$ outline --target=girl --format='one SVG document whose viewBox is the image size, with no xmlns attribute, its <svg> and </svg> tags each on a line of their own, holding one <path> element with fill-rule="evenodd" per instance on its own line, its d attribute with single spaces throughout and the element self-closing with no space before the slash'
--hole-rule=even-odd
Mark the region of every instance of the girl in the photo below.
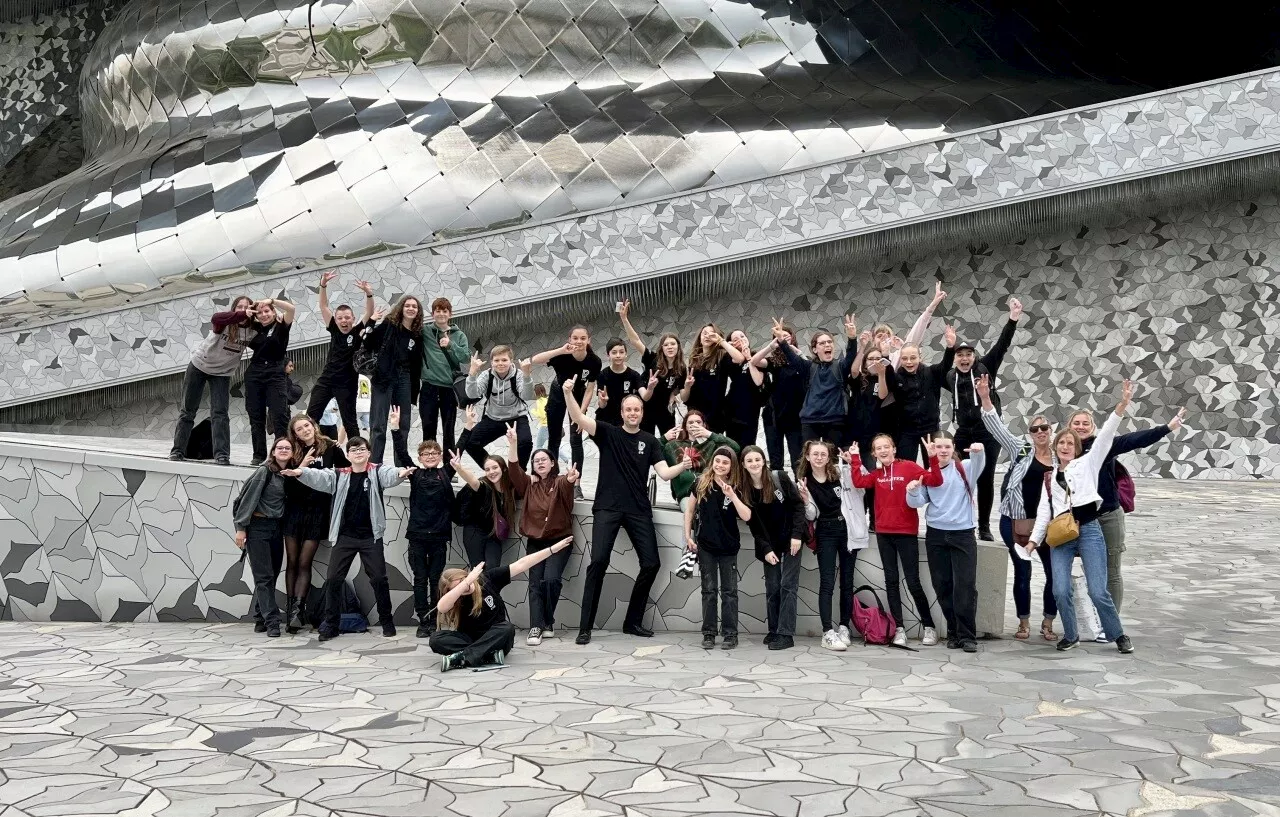
<svg viewBox="0 0 1280 817">
<path fill-rule="evenodd" d="M 547 448 L 558 453 L 566 415 L 565 392 L 560 385 L 576 377 L 573 395 L 585 414 L 595 394 L 597 380 L 602 368 L 602 362 L 591 347 L 588 330 L 579 324 L 571 329 L 568 340 L 563 346 L 534 355 L 530 361 L 535 365 L 548 365 L 556 373 L 552 385 L 548 390 L 546 409 L 546 424 L 549 434 Z M 584 450 L 581 430 L 570 422 L 569 440 L 573 467 L 580 471 L 584 461 Z"/>
<path fill-rule="evenodd" d="M 780 468 L 771 472 L 766 468 L 764 452 L 756 445 L 743 449 L 742 462 L 745 475 L 743 482 L 746 503 L 752 510 L 750 525 L 755 542 L 756 557 L 764 563 L 768 633 L 763 641 L 772 651 L 793 648 L 797 609 L 798 582 L 801 562 L 800 550 L 807 533 L 805 524 L 812 506 L 806 506 L 792 478 Z"/>
<path fill-rule="evenodd" d="M 372 391 L 370 406 L 370 461 L 379 464 L 383 462 L 390 409 L 394 406 L 399 408 L 400 424 L 392 433 L 394 464 L 401 469 L 413 466 L 407 443 L 413 408 L 418 398 L 423 359 L 422 342 L 423 310 L 418 298 L 405 294 L 384 319 L 378 322 L 379 314 L 375 313 L 372 320 L 378 323 L 366 337 L 363 344 L 364 349 L 378 349 L 376 367 L 371 376 Z"/>
<path fill-rule="evenodd" d="M 713 322 L 702 326 L 690 356 L 688 371 L 680 399 L 692 410 L 699 410 L 702 414 L 709 429 L 722 433 L 726 426 L 726 388 L 732 367 L 746 361 L 746 356 L 724 339 L 723 333 Z"/>
<path fill-rule="evenodd" d="M 765 438 L 771 469 L 783 468 L 784 458 L 784 443 L 790 455 L 790 463 L 793 474 L 801 461 L 802 435 L 800 412 L 803 405 L 806 388 L 804 377 L 800 370 L 790 365 L 778 345 L 771 344 L 773 351 L 757 353 L 752 359 L 752 364 L 764 370 L 770 383 L 769 394 L 763 417 Z M 787 344 L 795 346 L 795 331 L 782 323 L 779 327 Z"/>
<path fill-rule="evenodd" d="M 741 330 L 734 330 L 730 336 L 730 344 L 747 359 L 730 367 L 728 378 L 729 386 L 725 407 L 725 433 L 741 447 L 755 444 L 759 433 L 760 417 L 765 395 L 765 373 L 751 362 L 752 353 L 747 335 Z"/>
<path fill-rule="evenodd" d="M 710 467 L 704 470 L 698 480 L 693 502 L 689 503 L 684 515 L 685 538 L 689 549 L 698 555 L 701 578 L 703 620 L 702 627 L 704 649 L 714 649 L 717 621 L 717 593 L 719 594 L 722 649 L 729 650 L 736 648 L 738 642 L 737 631 L 737 556 L 740 549 L 739 520 L 750 521 L 753 512 L 737 493 L 741 482 L 737 450 L 724 446 L 715 450 Z"/>
<path fill-rule="evenodd" d="M 286 557 L 286 629 L 292 635 L 304 627 L 308 619 L 306 605 L 311 584 L 312 562 L 320 542 L 328 537 L 332 498 L 329 494 L 311 489 L 298 480 L 288 480 L 286 484 L 286 505 L 282 528 Z M 288 433 L 293 452 L 290 468 L 297 467 L 310 456 L 309 468 L 341 468 L 351 465 L 340 446 L 320 432 L 308 415 L 299 413 L 290 421 Z"/>
<path fill-rule="evenodd" d="M 906 486 L 917 478 L 928 488 L 941 487 L 942 477 L 937 460 L 933 455 L 931 439 L 925 445 L 931 468 L 927 472 L 912 460 L 896 459 L 896 447 L 889 436 L 881 433 L 872 440 L 872 451 L 877 463 L 876 471 L 869 473 L 864 470 L 856 443 L 850 450 L 854 484 L 860 488 L 875 487 L 874 513 L 878 547 L 884 572 L 887 601 L 898 628 L 894 638 L 894 645 L 906 647 L 906 634 L 902 612 L 901 585 L 904 575 L 923 629 L 922 645 L 932 647 L 938 641 L 928 599 L 921 584 L 919 572 L 918 513 L 907 501 Z"/>
<path fill-rule="evenodd" d="M 443 571 L 438 588 L 437 628 L 430 638 L 429 644 L 434 652 L 443 656 L 441 667 L 442 672 L 463 667 L 479 667 L 487 664 L 504 665 L 506 655 L 514 646 L 515 628 L 508 619 L 501 591 L 512 579 L 553 555 L 570 548 L 573 543 L 572 537 L 565 537 L 551 546 L 529 554 L 505 567 L 486 569 L 484 563 L 477 564 L 469 573 L 455 567 Z"/>
<path fill-rule="evenodd" d="M 837 363 L 835 355 L 835 339 L 829 332 L 819 330 L 811 339 L 810 347 L 815 359 L 809 360 L 799 355 L 791 344 L 791 336 L 779 321 L 774 320 L 774 339 L 755 356 L 761 360 L 776 348 L 781 350 L 789 365 L 795 369 L 808 384 L 800 416 L 804 442 L 820 439 L 836 445 L 844 436 L 843 424 L 846 410 L 844 381 L 856 354 L 856 323 L 852 315 L 845 315 L 844 327 L 848 342 L 844 357 Z"/>
<path fill-rule="evenodd" d="M 1014 637 L 1023 641 L 1030 637 L 1031 577 L 1031 561 L 1017 555 L 1015 545 L 1024 547 L 1028 544 L 1042 493 L 1044 475 L 1051 472 L 1055 463 L 1051 443 L 1051 424 L 1044 415 L 1035 415 L 1028 421 L 1028 434 L 1021 438 L 1014 436 L 1003 421 L 990 396 L 988 379 L 981 376 L 974 386 L 981 402 L 983 424 L 1004 450 L 1009 452 L 1011 460 L 1001 488 L 999 531 L 1010 555 L 1014 570 L 1013 594 L 1019 625 Z M 1053 593 L 1052 565 L 1048 548 L 1037 550 L 1044 571 L 1045 581 L 1042 597 L 1042 622 L 1040 633 L 1045 641 L 1057 640 L 1053 624 L 1058 612 Z"/>
<path fill-rule="evenodd" d="M 482 460 L 483 478 L 479 478 L 461 463 L 461 451 L 466 447 L 477 420 L 477 414 L 473 405 L 466 410 L 466 429 L 459 441 L 459 449 L 452 453 L 451 461 L 456 473 L 466 484 L 459 494 L 458 500 L 461 510 L 464 548 L 470 564 L 475 565 L 482 563 L 497 565 L 501 563 L 503 546 L 515 524 L 518 494 L 508 472 L 508 463 L 519 463 L 518 447 L 514 444 L 509 447 L 507 462 L 492 454 Z M 508 424 L 507 440 L 512 442 L 516 433 L 514 424 Z"/>
<path fill-rule="evenodd" d="M 645 405 L 641 429 L 660 437 L 676 426 L 676 420 L 672 410 L 672 401 L 683 387 L 687 374 L 687 368 L 681 343 L 676 334 L 668 333 L 661 335 L 655 348 L 651 350 L 647 348 L 629 320 L 630 300 L 624 300 L 619 308 L 619 316 L 629 342 L 641 354 L 647 385 L 641 392 Z"/>
<path fill-rule="evenodd" d="M 286 436 L 289 415 L 287 398 L 288 382 L 285 369 L 288 344 L 295 311 L 294 306 L 284 300 L 266 299 L 255 304 L 254 334 L 248 345 L 254 354 L 244 374 L 245 406 L 249 421 L 254 463 L 266 460 L 266 423 L 269 411 L 272 424 L 272 437 L 277 438 Z"/>
<path fill-rule="evenodd" d="M 1121 400 L 1100 431 L 1088 453 L 1084 453 L 1080 436 L 1070 428 L 1061 429 L 1055 437 L 1053 447 L 1058 461 L 1045 479 L 1041 501 L 1028 547 L 1033 550 L 1044 545 L 1050 523 L 1055 514 L 1071 513 L 1080 529 L 1077 537 L 1052 548 L 1054 596 L 1063 619 L 1063 637 L 1056 646 L 1059 651 L 1071 650 L 1079 644 L 1071 582 L 1071 567 L 1077 553 L 1081 558 L 1089 595 L 1099 615 L 1106 637 L 1115 642 L 1121 654 L 1133 653 L 1132 641 L 1124 633 L 1118 611 L 1107 589 L 1107 553 L 1101 527 L 1098 521 L 1100 501 L 1098 490 L 1099 473 L 1109 453 L 1119 424 L 1132 398 L 1132 382 L 1127 380 L 1123 383 Z"/>
<path fill-rule="evenodd" d="M 898 409 L 898 434 L 894 446 L 905 460 L 913 461 L 921 454 L 918 444 L 920 439 L 939 430 L 940 400 L 947 373 L 953 365 L 956 336 L 954 327 L 948 325 L 945 331 L 946 350 L 940 362 L 929 366 L 922 364 L 919 347 L 911 345 L 902 348 L 894 376 L 888 382 Z"/>
<path fill-rule="evenodd" d="M 663 448 L 668 465 L 678 464 L 687 454 L 693 466 L 676 476 L 670 483 L 672 495 L 684 511 L 686 504 L 684 500 L 693 493 L 698 475 L 707 465 L 714 451 L 723 446 L 738 452 L 738 445 L 725 435 L 710 431 L 701 411 L 691 409 L 685 417 L 681 428 L 669 430 Z"/>
<path fill-rule="evenodd" d="M 279 472 L 289 469 L 293 453 L 292 446 L 287 438 L 279 438 L 273 445 L 271 458 L 258 467 L 245 482 L 233 506 L 236 547 L 246 552 L 254 580 L 254 615 L 261 622 L 255 626 L 255 632 L 264 632 L 273 639 L 281 636 L 280 613 L 275 597 L 275 586 L 280 570 L 283 553 L 280 524 L 285 504 L 285 481 Z"/>
<path fill-rule="evenodd" d="M 853 641 L 848 625 L 852 618 L 854 578 L 857 550 L 866 547 L 868 538 L 861 493 L 855 486 L 847 463 L 835 464 L 834 446 L 821 440 L 812 440 L 806 443 L 799 475 L 801 497 L 807 506 L 806 517 L 815 520 L 814 530 L 820 575 L 819 596 L 819 614 L 824 632 L 822 647 L 843 652 Z M 840 624 L 835 626 L 831 614 L 837 562 L 840 570 Z"/>
<path fill-rule="evenodd" d="M 882 352 L 875 346 L 870 332 L 863 332 L 859 339 L 858 352 L 851 366 L 847 385 L 849 392 L 848 411 L 846 415 L 845 439 L 847 443 L 857 443 L 860 450 L 871 450 L 871 441 L 881 430 L 882 407 L 890 392 L 888 379 L 893 372 Z M 872 530 L 874 530 L 874 489 L 867 489 L 864 494 L 865 511 L 873 521 Z"/>
<path fill-rule="evenodd" d="M 550 547 L 553 543 L 572 536 L 574 489 L 578 482 L 579 472 L 571 466 L 565 475 L 559 473 L 557 459 L 547 449 L 534 450 L 531 460 L 532 475 L 526 473 L 519 462 L 509 463 L 508 475 L 517 494 L 525 497 L 520 523 L 520 531 L 526 538 L 527 554 L 533 554 Z M 546 562 L 539 562 L 531 568 L 528 583 L 529 618 L 530 626 L 526 642 L 530 646 L 539 646 L 544 638 L 554 638 L 554 617 L 563 584 L 563 574 L 570 553 L 565 549 Z M 510 449 L 516 450 L 513 432 L 507 436 Z"/>
<path fill-rule="evenodd" d="M 179 461 L 185 459 L 189 440 L 206 385 L 210 393 L 210 415 L 214 460 L 218 465 L 230 465 L 230 427 L 229 418 L 230 382 L 243 357 L 244 351 L 257 332 L 252 325 L 253 299 L 243 295 L 235 298 L 228 311 L 215 313 L 211 318 L 213 331 L 202 340 L 193 352 L 184 377 L 182 402 L 169 459 Z"/>
</svg>

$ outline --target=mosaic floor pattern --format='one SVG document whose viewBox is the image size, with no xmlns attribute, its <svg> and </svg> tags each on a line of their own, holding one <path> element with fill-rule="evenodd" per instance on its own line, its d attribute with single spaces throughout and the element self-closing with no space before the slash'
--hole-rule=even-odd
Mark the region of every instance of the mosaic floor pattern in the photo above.
<svg viewBox="0 0 1280 817">
<path fill-rule="evenodd" d="M 1125 619 L 1138 651 L 1128 658 L 1098 643 L 1061 655 L 1043 641 L 990 640 L 976 656 L 935 648 L 910 653 L 871 647 L 827 654 L 810 639 L 793 652 L 769 652 L 754 642 L 731 653 L 698 649 L 695 635 L 642 640 L 607 633 L 581 648 L 562 638 L 531 650 L 519 644 L 508 666 L 497 671 L 440 673 L 431 653 L 414 637 L 347 636 L 324 645 L 303 635 L 268 641 L 243 625 L 120 625 L 0 624 L 0 815 L 462 815 L 466 817 L 748 815 L 1017 815 L 1280 815 L 1280 634 L 1275 625 L 1280 572 L 1273 531 L 1280 518 L 1280 492 L 1275 484 L 1144 483 L 1130 526 Z"/>
</svg>

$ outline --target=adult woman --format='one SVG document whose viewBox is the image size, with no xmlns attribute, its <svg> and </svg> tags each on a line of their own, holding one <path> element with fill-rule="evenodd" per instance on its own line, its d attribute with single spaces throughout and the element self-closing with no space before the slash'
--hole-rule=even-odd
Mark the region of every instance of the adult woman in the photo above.
<svg viewBox="0 0 1280 817">
<path fill-rule="evenodd" d="M 763 411 L 764 431 L 770 466 L 773 470 L 782 468 L 784 461 L 784 444 L 790 455 L 790 463 L 793 474 L 801 461 L 803 444 L 800 412 L 803 406 L 806 387 L 803 373 L 797 368 L 790 365 L 778 344 L 770 344 L 772 351 L 756 353 L 752 358 L 752 364 L 765 371 L 770 383 L 768 399 Z M 795 334 L 793 328 L 779 323 L 776 329 L 780 330 L 789 345 L 795 346 Z"/>
<path fill-rule="evenodd" d="M 702 414 L 709 429 L 722 433 L 726 426 L 726 395 L 728 379 L 733 366 L 742 364 L 748 357 L 725 340 L 723 332 L 712 322 L 702 326 L 690 354 L 688 372 L 680 399 L 692 410 L 699 410 Z"/>
<path fill-rule="evenodd" d="M 262 621 L 256 629 L 273 638 L 281 636 L 280 611 L 275 598 L 275 586 L 280 570 L 283 553 L 280 524 L 285 504 L 285 481 L 279 474 L 290 467 L 293 449 L 287 437 L 275 440 L 270 459 L 260 465 L 245 482 L 233 506 L 236 546 L 246 552 L 254 580 L 254 615 Z"/>
<path fill-rule="evenodd" d="M 556 542 L 572 535 L 574 491 L 580 474 L 572 465 L 564 475 L 559 474 L 557 458 L 547 449 L 534 450 L 531 459 L 532 474 L 527 474 L 519 462 L 509 461 L 508 475 L 516 494 L 525 497 L 519 529 L 526 538 L 526 551 L 530 555 L 550 547 Z M 544 638 L 554 638 L 554 617 L 563 584 L 563 574 L 570 552 L 565 550 L 531 568 L 528 583 L 529 619 L 530 625 L 526 643 L 530 646 L 539 646 Z M 509 450 L 516 450 L 515 433 L 509 433 L 508 438 Z"/>
<path fill-rule="evenodd" d="M 684 500 L 693 492 L 699 473 L 707 466 L 714 451 L 720 447 L 727 446 L 735 451 L 739 450 L 737 444 L 724 434 L 712 432 L 709 428 L 703 414 L 694 408 L 686 414 L 681 427 L 669 430 L 663 445 L 663 452 L 669 466 L 679 464 L 686 455 L 690 459 L 692 466 L 671 480 L 670 486 L 672 495 L 680 504 L 682 511 L 685 507 Z"/>
<path fill-rule="evenodd" d="M 1118 611 L 1107 589 L 1107 558 L 1106 547 L 1098 517 L 1101 500 L 1097 490 L 1099 473 L 1110 450 L 1121 420 L 1132 398 L 1132 382 L 1127 380 L 1123 384 L 1121 398 L 1113 413 L 1109 415 L 1088 453 L 1084 453 L 1081 439 L 1073 429 L 1065 428 L 1056 433 L 1053 446 L 1058 461 L 1045 479 L 1043 494 L 1028 547 L 1034 549 L 1045 546 L 1051 519 L 1069 512 L 1078 527 L 1078 536 L 1052 547 L 1054 595 L 1063 620 L 1063 637 L 1056 646 L 1059 651 L 1071 650 L 1079 644 L 1071 579 L 1071 566 L 1076 555 L 1080 555 L 1090 598 L 1097 611 L 1107 638 L 1115 642 L 1120 653 L 1133 653 L 1132 641 L 1125 635 Z"/>
<path fill-rule="evenodd" d="M 515 627 L 508 619 L 501 591 L 516 576 L 530 569 L 549 557 L 570 548 L 573 543 L 572 537 L 565 537 L 551 546 L 527 555 L 507 566 L 486 569 L 484 563 L 477 564 L 469 573 L 457 568 L 446 569 L 440 578 L 437 608 L 437 628 L 430 638 L 431 650 L 443 656 L 441 670 L 446 671 L 463 667 L 478 667 L 487 664 L 504 665 L 506 655 L 514 646 Z"/>
<path fill-rule="evenodd" d="M 571 329 L 566 343 L 557 348 L 533 355 L 530 362 L 535 365 L 548 365 L 556 375 L 549 390 L 546 408 L 547 427 L 549 434 L 548 448 L 552 451 L 559 451 L 566 413 L 565 394 L 560 385 L 576 377 L 573 397 L 585 413 L 596 393 L 596 381 L 602 369 L 602 361 L 591 347 L 588 330 L 579 324 Z M 584 461 L 584 450 L 581 430 L 571 423 L 569 435 L 572 466 L 580 471 Z"/>
<path fill-rule="evenodd" d="M 256 332 L 247 344 L 254 354 L 244 374 L 245 406 L 249 421 L 254 463 L 260 462 L 267 458 L 266 441 L 266 422 L 269 411 L 272 424 L 272 437 L 286 437 L 289 413 L 287 397 L 288 383 L 285 370 L 288 345 L 295 309 L 291 303 L 276 299 L 266 299 L 255 303 L 254 325 Z"/>
<path fill-rule="evenodd" d="M 806 510 L 806 517 L 815 520 L 815 534 L 820 576 L 818 609 L 823 630 L 822 647 L 841 652 L 853 643 L 848 624 L 852 617 L 855 566 L 857 551 L 867 545 L 868 537 L 865 519 L 861 509 L 862 497 L 852 480 L 852 472 L 846 463 L 836 464 L 833 445 L 822 440 L 811 440 L 805 443 L 804 455 L 798 475 L 802 500 L 813 507 Z M 840 624 L 836 625 L 832 618 L 832 602 L 837 562 L 840 570 Z"/>
<path fill-rule="evenodd" d="M 1033 415 L 1028 424 L 1028 433 L 1023 439 L 1012 434 L 998 412 L 990 395 L 988 379 L 984 376 L 977 379 L 975 389 L 982 406 L 982 420 L 988 431 L 1010 455 L 1011 461 L 1005 475 L 1001 490 L 999 532 L 1009 552 L 1014 571 L 1013 593 L 1019 626 L 1014 638 L 1025 640 L 1030 637 L 1031 577 L 1031 561 L 1018 555 L 1014 546 L 1025 547 L 1028 543 L 1043 490 L 1044 475 L 1053 470 L 1054 460 L 1051 443 L 1051 424 L 1044 415 Z M 1042 597 L 1042 622 L 1040 633 L 1045 641 L 1055 641 L 1054 620 L 1058 614 L 1053 592 L 1053 574 L 1049 548 L 1037 550 L 1043 567 L 1045 582 Z"/>
<path fill-rule="evenodd" d="M 893 444 L 903 459 L 914 461 L 920 453 L 919 441 L 939 429 L 940 400 L 947 373 L 953 365 L 956 336 L 954 327 L 948 325 L 945 332 L 946 349 L 940 363 L 929 365 L 922 364 L 919 346 L 907 345 L 902 348 L 894 375 L 889 381 L 891 392 L 898 406 L 898 431 Z"/>
<path fill-rule="evenodd" d="M 772 651 L 793 648 L 797 609 L 798 583 L 801 561 L 801 546 L 806 534 L 807 511 L 813 506 L 806 506 L 793 479 L 783 469 L 767 470 L 763 449 L 753 445 L 745 448 L 742 453 L 743 487 L 746 502 L 752 509 L 750 527 L 754 538 L 756 557 L 764 563 L 767 633 L 764 642 Z"/>
<path fill-rule="evenodd" d="M 230 380 L 242 360 L 244 351 L 256 333 L 252 325 L 253 300 L 247 296 L 238 296 L 232 302 L 230 309 L 212 315 L 212 331 L 194 349 L 184 377 L 183 396 L 169 459 L 177 461 L 185 459 L 189 440 L 206 385 L 209 389 L 212 443 L 215 462 L 221 465 L 230 465 L 230 427 L 229 418 Z"/>
<path fill-rule="evenodd" d="M 619 309 L 619 316 L 629 342 L 642 356 L 642 364 L 647 384 L 640 394 L 645 402 L 641 429 L 661 437 L 677 424 L 672 409 L 672 400 L 682 389 L 688 373 L 681 342 L 675 334 L 667 333 L 660 336 L 654 349 L 647 348 L 640 336 L 629 321 L 630 301 L 625 299 Z"/>
<path fill-rule="evenodd" d="M 756 444 L 759 431 L 760 417 L 765 398 L 765 373 L 750 362 L 752 355 L 749 340 L 743 330 L 734 330 L 730 335 L 730 344 L 744 356 L 745 360 L 730 367 L 728 379 L 729 385 L 725 406 L 725 433 L 741 447 Z"/>
<path fill-rule="evenodd" d="M 844 435 L 843 425 L 846 410 L 845 377 L 857 352 L 856 323 L 852 315 L 846 315 L 844 321 L 845 334 L 848 340 L 844 357 L 838 363 L 835 356 L 835 338 L 824 330 L 817 331 L 810 340 L 810 348 L 814 358 L 810 360 L 803 357 L 793 348 L 790 335 L 780 321 L 774 320 L 774 339 L 755 356 L 762 359 L 778 347 L 788 362 L 808 384 L 800 414 L 802 437 L 805 442 L 819 438 L 838 446 Z"/>
<path fill-rule="evenodd" d="M 738 643 L 737 626 L 738 599 L 737 588 L 737 557 L 740 550 L 740 536 L 738 520 L 749 521 L 753 513 L 738 494 L 741 479 L 737 451 L 725 445 L 715 450 L 709 467 L 699 476 L 693 496 L 684 513 L 684 532 L 688 548 L 697 554 L 701 576 L 703 649 L 714 649 L 717 624 L 717 594 L 720 602 L 720 630 L 723 650 L 735 649 Z"/>
<path fill-rule="evenodd" d="M 422 368 L 422 338 L 423 312 L 420 300 L 409 294 L 400 299 L 383 320 L 377 323 L 364 340 L 364 349 L 378 349 L 376 366 L 371 377 L 372 389 L 370 411 L 370 456 L 372 463 L 382 463 L 385 450 L 389 413 L 393 406 L 399 408 L 400 425 L 391 432 L 395 465 L 401 469 L 413 466 L 407 443 L 413 408 L 419 393 Z"/>
<path fill-rule="evenodd" d="M 495 455 L 488 455 L 482 460 L 483 478 L 479 478 L 462 464 L 461 452 L 466 446 L 477 419 L 474 407 L 467 407 L 466 429 L 459 441 L 459 449 L 452 453 L 451 465 L 465 484 L 459 495 L 464 548 L 470 564 L 475 565 L 483 562 L 493 565 L 500 565 L 504 544 L 516 522 L 517 501 L 520 497 L 508 473 L 508 463 Z M 508 451 L 509 463 L 519 463 L 518 446 L 511 444 Z M 508 423 L 507 441 L 514 442 L 515 426 Z"/>
<path fill-rule="evenodd" d="M 282 526 L 285 549 L 285 589 L 287 600 L 285 619 L 287 631 L 292 635 L 303 628 L 308 620 L 306 605 L 311 584 L 312 562 L 320 542 L 328 537 L 332 499 L 329 494 L 310 488 L 298 480 L 287 480 L 286 485 L 286 503 Z M 316 468 L 348 467 L 350 463 L 339 445 L 321 433 L 307 414 L 297 414 L 289 422 L 288 437 L 294 452 L 289 468 L 298 467 L 304 459 L 310 458 L 308 466 Z"/>
</svg>

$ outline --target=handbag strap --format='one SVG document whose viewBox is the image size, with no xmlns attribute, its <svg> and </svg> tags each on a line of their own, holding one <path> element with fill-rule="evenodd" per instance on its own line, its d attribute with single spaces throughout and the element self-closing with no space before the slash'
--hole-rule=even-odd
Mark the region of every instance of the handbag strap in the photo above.
<svg viewBox="0 0 1280 817">
<path fill-rule="evenodd" d="M 1051 519 L 1055 515 L 1052 500 L 1051 472 L 1046 471 L 1044 475 L 1044 482 L 1049 503 Z M 1071 495 L 1071 491 L 1064 471 L 1061 472 L 1063 475 L 1064 488 L 1067 500 L 1068 511 L 1072 508 Z"/>
</svg>

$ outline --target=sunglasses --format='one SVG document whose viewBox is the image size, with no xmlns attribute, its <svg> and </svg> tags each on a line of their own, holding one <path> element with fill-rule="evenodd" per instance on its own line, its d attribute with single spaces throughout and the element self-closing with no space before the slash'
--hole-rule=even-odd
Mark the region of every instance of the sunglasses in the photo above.
<svg viewBox="0 0 1280 817">
<path fill-rule="evenodd" d="M 1049 431 L 1052 427 L 1048 424 L 1038 424 L 1029 426 L 1029 432 L 1035 434 L 1033 433 L 1045 432 Z"/>
</svg>

